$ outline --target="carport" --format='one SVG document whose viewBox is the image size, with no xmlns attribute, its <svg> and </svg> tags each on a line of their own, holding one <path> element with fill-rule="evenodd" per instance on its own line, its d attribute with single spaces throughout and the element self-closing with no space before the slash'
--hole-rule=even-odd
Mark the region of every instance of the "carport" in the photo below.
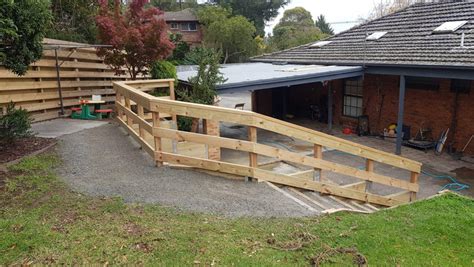
<svg viewBox="0 0 474 267">
<path fill-rule="evenodd" d="M 333 92 L 330 87 L 329 81 L 343 79 L 358 78 L 362 77 L 364 72 L 362 67 L 358 66 L 339 66 L 305 65 L 275 64 L 267 63 L 243 63 L 241 64 L 226 64 L 221 66 L 221 71 L 226 80 L 223 84 L 218 85 L 219 95 L 231 91 L 246 91 L 251 92 L 251 105 L 253 111 L 259 112 L 259 102 L 265 101 L 271 104 L 274 108 L 278 108 L 282 114 L 286 113 L 287 94 L 296 86 L 320 84 L 317 88 L 327 90 L 327 118 L 329 131 L 332 129 L 333 114 L 332 105 Z M 195 66 L 180 66 L 178 69 L 178 79 L 183 84 L 187 84 L 188 79 L 198 74 Z M 271 90 L 272 94 L 271 98 L 267 98 L 263 91 L 265 90 Z"/>
</svg>

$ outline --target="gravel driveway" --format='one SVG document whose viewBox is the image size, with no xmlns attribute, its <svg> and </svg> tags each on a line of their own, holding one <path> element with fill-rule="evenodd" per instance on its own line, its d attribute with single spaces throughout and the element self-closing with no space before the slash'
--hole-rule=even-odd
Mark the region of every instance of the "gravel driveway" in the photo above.
<svg viewBox="0 0 474 267">
<path fill-rule="evenodd" d="M 64 162 L 59 171 L 60 176 L 76 191 L 95 196 L 120 196 L 127 202 L 155 203 L 165 206 L 170 206 L 185 210 L 217 214 L 232 217 L 248 216 L 257 217 L 293 217 L 314 215 L 312 213 L 263 183 L 249 183 L 213 176 L 196 171 L 180 170 L 164 167 L 157 168 L 149 155 L 145 154 L 133 140 L 119 127 L 113 124 L 109 124 L 60 137 L 58 150 Z"/>
</svg>

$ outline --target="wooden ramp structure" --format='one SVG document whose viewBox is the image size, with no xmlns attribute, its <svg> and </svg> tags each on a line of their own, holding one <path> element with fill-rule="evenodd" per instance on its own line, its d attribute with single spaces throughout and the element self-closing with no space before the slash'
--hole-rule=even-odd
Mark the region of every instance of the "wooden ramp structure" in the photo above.
<svg viewBox="0 0 474 267">
<path fill-rule="evenodd" d="M 251 178 L 301 190 L 307 190 L 329 195 L 336 199 L 341 198 L 356 201 L 356 206 L 365 203 L 388 207 L 414 201 L 419 190 L 418 179 L 421 169 L 421 163 L 402 157 L 352 142 L 253 112 L 177 101 L 174 95 L 174 79 L 114 82 L 113 86 L 116 94 L 117 120 L 156 162 L 159 167 L 163 164 L 175 164 L 199 169 Z M 258 142 L 257 129 L 269 131 L 282 135 L 314 144 L 314 156 L 307 156 Z M 366 159 L 365 169 L 357 168 L 323 159 L 323 148 L 332 149 Z M 259 167 L 257 160 L 260 156 L 266 157 L 306 167 L 307 170 L 292 174 L 285 174 Z M 229 123 L 248 127 L 248 140 L 243 140 L 219 136 L 219 123 Z M 191 117 L 202 120 L 205 127 L 203 133 L 188 132 L 177 129 L 177 116 Z M 221 148 L 248 153 L 248 164 L 238 164 L 221 160 L 219 152 Z M 375 162 L 406 170 L 407 175 L 406 179 L 394 178 L 377 172 L 374 167 Z M 340 185 L 326 179 L 324 174 L 330 172 L 359 179 L 353 184 Z M 373 183 L 398 189 L 396 194 L 380 195 L 368 190 Z M 170 97 L 155 97 L 146 92 L 156 88 L 169 88 Z"/>
</svg>

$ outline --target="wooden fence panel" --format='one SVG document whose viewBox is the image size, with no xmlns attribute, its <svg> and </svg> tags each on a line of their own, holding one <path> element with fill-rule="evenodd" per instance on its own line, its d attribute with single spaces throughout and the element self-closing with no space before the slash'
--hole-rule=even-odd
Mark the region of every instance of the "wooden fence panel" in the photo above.
<svg viewBox="0 0 474 267">
<path fill-rule="evenodd" d="M 31 65 L 26 75 L 20 77 L 0 66 L 0 113 L 5 113 L 7 104 L 11 101 L 15 102 L 17 107 L 22 107 L 29 111 L 35 121 L 47 120 L 59 117 L 60 111 L 60 102 L 55 64 L 55 50 L 44 50 L 42 59 Z M 115 93 L 112 86 L 112 82 L 127 80 L 129 75 L 116 76 L 114 72 L 97 56 L 95 48 L 75 48 L 61 47 L 58 52 L 63 103 L 66 115 L 70 114 L 70 108 L 79 105 L 79 99 L 91 99 L 91 95 L 101 95 L 107 106 L 113 106 Z M 78 45 L 84 45 L 75 43 L 51 39 L 45 39 L 43 44 Z"/>
</svg>

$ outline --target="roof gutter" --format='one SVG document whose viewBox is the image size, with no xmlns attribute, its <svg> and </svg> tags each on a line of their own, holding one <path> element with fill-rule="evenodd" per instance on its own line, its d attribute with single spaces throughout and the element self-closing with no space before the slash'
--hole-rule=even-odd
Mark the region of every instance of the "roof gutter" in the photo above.
<svg viewBox="0 0 474 267">
<path fill-rule="evenodd" d="M 232 90 L 249 90 L 249 91 L 266 89 L 282 87 L 287 87 L 296 85 L 307 84 L 332 80 L 351 78 L 365 75 L 362 67 L 358 68 L 354 68 L 350 70 L 339 70 L 321 73 L 313 74 L 301 75 L 290 77 L 278 78 L 235 83 L 217 85 L 217 91 Z M 180 80 L 180 82 L 190 85 L 187 81 Z"/>
</svg>

